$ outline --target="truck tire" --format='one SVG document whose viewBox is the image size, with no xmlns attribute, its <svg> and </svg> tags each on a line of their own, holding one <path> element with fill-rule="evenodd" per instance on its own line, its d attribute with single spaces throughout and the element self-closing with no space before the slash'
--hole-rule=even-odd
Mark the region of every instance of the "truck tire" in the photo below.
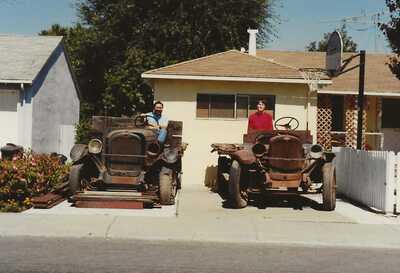
<svg viewBox="0 0 400 273">
<path fill-rule="evenodd" d="M 227 196 L 229 191 L 228 189 L 228 185 L 229 181 L 225 178 L 223 174 L 225 173 L 229 173 L 230 167 L 230 159 L 226 157 L 222 156 L 218 157 L 217 181 L 215 189 L 216 192 L 224 196 Z"/>
<path fill-rule="evenodd" d="M 77 191 L 81 191 L 82 190 L 81 181 L 82 180 L 81 176 L 81 172 L 83 165 L 84 164 L 76 164 L 78 165 L 73 165 L 70 170 L 69 177 L 69 191 L 70 195 L 74 195 Z"/>
<path fill-rule="evenodd" d="M 336 179 L 335 168 L 331 162 L 327 163 L 325 163 L 322 168 L 323 180 L 323 186 L 322 190 L 323 200 L 323 209 L 327 211 L 332 211 L 335 209 L 336 205 Z"/>
<path fill-rule="evenodd" d="M 243 208 L 247 206 L 247 201 L 242 197 L 241 192 L 240 182 L 241 174 L 241 167 L 238 161 L 234 160 L 231 165 L 230 171 L 229 182 L 229 198 L 232 204 L 233 209 L 234 208 Z"/>
<path fill-rule="evenodd" d="M 159 186 L 160 204 L 163 205 L 173 205 L 175 202 L 176 188 L 177 184 L 173 177 L 173 172 L 170 168 L 163 167 L 162 168 L 159 175 Z"/>
</svg>

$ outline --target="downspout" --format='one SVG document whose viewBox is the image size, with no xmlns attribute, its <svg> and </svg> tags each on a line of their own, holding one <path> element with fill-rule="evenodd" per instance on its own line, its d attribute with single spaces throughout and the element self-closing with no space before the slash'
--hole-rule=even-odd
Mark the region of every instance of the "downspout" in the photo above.
<svg viewBox="0 0 400 273">
<path fill-rule="evenodd" d="M 17 135 L 18 133 L 17 139 L 20 145 L 25 148 L 26 144 L 25 141 L 26 135 L 24 131 L 25 126 L 24 125 L 26 124 L 21 124 L 24 122 L 23 113 L 23 108 L 25 104 L 25 87 L 24 83 L 21 83 L 20 85 L 19 100 L 19 104 L 20 106 L 18 110 L 17 108 Z"/>
</svg>

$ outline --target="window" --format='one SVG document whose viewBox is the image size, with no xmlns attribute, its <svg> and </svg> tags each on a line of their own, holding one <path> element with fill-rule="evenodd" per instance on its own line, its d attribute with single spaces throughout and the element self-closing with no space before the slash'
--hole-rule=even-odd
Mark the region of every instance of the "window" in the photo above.
<svg viewBox="0 0 400 273">
<path fill-rule="evenodd" d="M 382 128 L 400 128 L 400 118 L 399 120 L 400 112 L 400 100 L 398 99 L 383 99 L 382 102 Z"/>
<path fill-rule="evenodd" d="M 233 95 L 213 95 L 208 97 L 210 97 L 210 115 L 208 115 L 212 118 L 234 118 L 234 112 L 235 96 Z"/>
<path fill-rule="evenodd" d="M 211 96 L 204 94 L 198 94 L 197 97 L 197 111 L 196 116 L 200 118 L 208 118 L 210 115 L 210 99 L 209 97 Z"/>
<path fill-rule="evenodd" d="M 344 96 L 332 96 L 332 123 L 332 131 L 345 131 L 344 120 L 344 114 L 345 116 L 344 109 Z"/>
<path fill-rule="evenodd" d="M 211 94 L 197 94 L 197 101 L 196 116 L 199 118 L 224 118 L 235 119 L 246 118 L 250 115 L 256 111 L 256 107 L 259 100 L 265 100 L 267 104 L 267 112 L 273 116 L 274 116 L 275 104 L 275 96 L 267 95 L 249 95 L 241 94 L 233 95 Z"/>
</svg>

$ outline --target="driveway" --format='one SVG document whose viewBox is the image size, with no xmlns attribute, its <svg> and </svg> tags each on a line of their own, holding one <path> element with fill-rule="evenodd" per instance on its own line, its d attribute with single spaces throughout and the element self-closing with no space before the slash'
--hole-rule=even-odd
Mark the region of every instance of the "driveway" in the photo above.
<svg viewBox="0 0 400 273">
<path fill-rule="evenodd" d="M 141 211 L 131 211 L 132 215 L 113 213 L 91 213 L 74 208 L 79 213 L 73 214 L 25 213 L 21 214 L 0 214 L 0 236 L 23 236 L 122 239 L 161 240 L 187 241 L 196 242 L 251 243 L 258 243 L 318 246 L 400 248 L 400 224 L 397 218 L 374 213 L 338 199 L 337 210 L 330 212 L 318 210 L 318 195 L 309 195 L 303 196 L 296 200 L 291 200 L 270 202 L 260 207 L 250 206 L 244 209 L 237 210 L 224 208 L 222 198 L 217 194 L 211 192 L 203 186 L 186 186 L 182 191 L 176 207 L 177 214 L 169 217 L 160 217 L 160 215 L 133 215 Z"/>
</svg>

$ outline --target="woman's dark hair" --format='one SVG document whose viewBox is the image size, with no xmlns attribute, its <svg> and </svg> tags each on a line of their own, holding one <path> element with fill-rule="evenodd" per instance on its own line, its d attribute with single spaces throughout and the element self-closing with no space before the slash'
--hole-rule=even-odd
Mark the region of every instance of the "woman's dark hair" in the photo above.
<svg viewBox="0 0 400 273">
<path fill-rule="evenodd" d="M 263 103 L 266 107 L 267 105 L 267 104 L 265 100 L 261 99 L 262 100 L 258 100 L 257 104 L 259 103 Z"/>
<path fill-rule="evenodd" d="M 164 106 L 162 102 L 160 101 L 156 101 L 153 105 L 153 110 L 157 104 L 162 104 L 160 105 Z"/>
</svg>

